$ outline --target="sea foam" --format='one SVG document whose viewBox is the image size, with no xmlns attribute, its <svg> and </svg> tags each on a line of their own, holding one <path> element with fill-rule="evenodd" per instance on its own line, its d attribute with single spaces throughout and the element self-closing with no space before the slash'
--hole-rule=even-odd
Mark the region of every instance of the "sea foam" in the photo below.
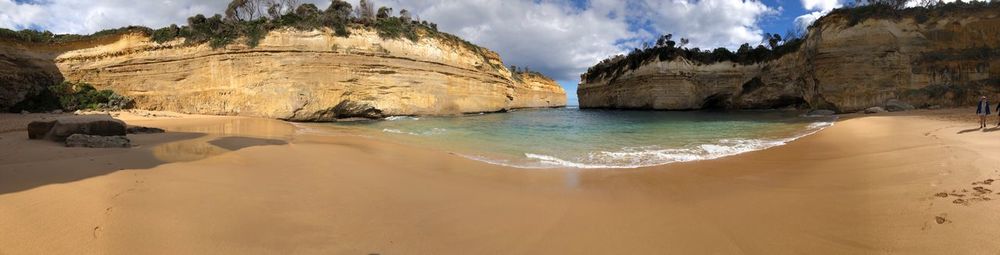
<svg viewBox="0 0 1000 255">
<path fill-rule="evenodd" d="M 796 136 L 780 139 L 720 139 L 715 143 L 694 145 L 681 148 L 662 148 L 658 146 L 627 147 L 614 151 L 603 151 L 591 152 L 588 156 L 573 160 L 569 160 L 543 154 L 525 153 L 525 157 L 537 163 L 524 166 L 515 166 L 525 168 L 551 168 L 558 167 L 581 168 L 634 168 L 660 165 L 672 163 L 716 159 L 754 151 L 763 150 L 774 147 L 784 145 L 790 142 L 815 133 L 827 127 L 833 126 L 833 122 L 817 122 L 809 125 L 806 131 Z M 486 161 L 481 158 L 473 158 L 478 160 Z M 485 161 L 495 164 L 498 162 Z M 505 162 L 503 165 L 512 166 Z"/>
<path fill-rule="evenodd" d="M 390 121 L 405 120 L 420 120 L 420 118 L 419 117 L 405 116 L 392 116 L 384 118 L 384 120 Z"/>
<path fill-rule="evenodd" d="M 386 128 L 381 131 L 387 133 L 402 134 L 418 136 L 427 136 L 443 134 L 443 133 L 447 132 L 447 129 L 441 128 L 434 128 L 430 130 L 413 132 L 405 131 L 398 129 L 394 129 Z"/>
</svg>

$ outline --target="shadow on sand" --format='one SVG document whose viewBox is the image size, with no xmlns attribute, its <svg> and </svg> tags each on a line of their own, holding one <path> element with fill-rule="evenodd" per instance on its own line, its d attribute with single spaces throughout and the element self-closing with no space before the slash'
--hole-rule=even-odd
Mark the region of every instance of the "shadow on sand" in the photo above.
<svg viewBox="0 0 1000 255">
<path fill-rule="evenodd" d="M 209 144 L 231 151 L 235 151 L 250 147 L 258 146 L 279 145 L 284 145 L 288 143 L 282 140 L 272 139 L 255 138 L 245 137 L 231 137 L 226 137 L 218 138 L 208 142 Z"/>
<path fill-rule="evenodd" d="M 0 146 L 8 148 L 18 148 L 0 155 L 0 195 L 28 190 L 46 185 L 68 183 L 113 173 L 120 170 L 150 169 L 164 164 L 198 160 L 255 146 L 285 145 L 287 141 L 279 140 L 232 136 L 220 137 L 200 133 L 170 132 L 161 134 L 129 135 L 134 144 L 133 148 L 121 149 L 67 148 L 56 142 L 33 140 L 27 142 L 25 132 L 0 133 Z"/>
<path fill-rule="evenodd" d="M 991 132 L 1000 131 L 1000 126 L 994 126 L 996 127 L 988 128 L 977 128 L 961 130 L 956 133 L 957 134 L 963 134 L 971 132 L 979 131 L 986 132 Z"/>
<path fill-rule="evenodd" d="M 962 134 L 971 132 L 980 131 L 987 131 L 982 129 L 984 128 L 974 128 L 972 129 L 967 129 L 959 131 L 955 134 Z"/>
</svg>

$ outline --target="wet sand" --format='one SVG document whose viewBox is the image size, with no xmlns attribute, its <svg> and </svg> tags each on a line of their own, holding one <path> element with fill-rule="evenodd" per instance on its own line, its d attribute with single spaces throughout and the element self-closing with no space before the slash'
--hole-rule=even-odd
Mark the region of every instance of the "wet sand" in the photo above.
<svg viewBox="0 0 1000 255">
<path fill-rule="evenodd" d="M 846 117 L 832 127 L 784 146 L 713 160 L 635 169 L 593 170 L 567 169 L 518 169 L 486 164 L 428 148 L 399 144 L 382 137 L 361 137 L 345 132 L 304 132 L 289 124 L 273 120 L 169 114 L 157 118 L 127 113 L 119 116 L 130 124 L 165 128 L 166 134 L 129 135 L 138 146 L 130 149 L 65 148 L 53 142 L 27 140 L 25 131 L 7 127 L 0 139 L 0 254 L 264 254 L 283 253 L 334 254 L 943 254 L 996 254 L 1000 247 L 1000 199 L 1000 181 L 1000 162 L 1000 129 L 980 130 L 967 109 Z M 38 117 L 4 114 L 2 124 Z"/>
</svg>

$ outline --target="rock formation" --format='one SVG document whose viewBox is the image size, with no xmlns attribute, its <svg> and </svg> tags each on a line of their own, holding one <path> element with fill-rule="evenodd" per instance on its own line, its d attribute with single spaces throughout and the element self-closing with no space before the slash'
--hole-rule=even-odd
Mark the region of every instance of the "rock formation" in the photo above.
<svg viewBox="0 0 1000 255">
<path fill-rule="evenodd" d="M 795 52 L 771 61 L 744 66 L 729 61 L 706 65 L 680 58 L 666 61 L 650 60 L 637 68 L 618 75 L 581 82 L 577 92 L 582 108 L 610 108 L 682 110 L 711 108 L 750 109 L 791 107 L 834 110 L 838 112 L 855 112 L 874 106 L 883 106 L 892 98 L 919 107 L 928 107 L 934 105 L 955 106 L 975 103 L 981 93 L 997 99 L 1000 94 L 1000 13 L 992 6 L 987 8 L 932 12 L 930 17 L 870 18 L 853 25 L 845 12 L 834 12 L 811 25 L 803 45 Z"/>
<path fill-rule="evenodd" d="M 123 121 L 113 118 L 108 115 L 80 115 L 76 116 L 61 117 L 48 121 L 34 121 L 28 124 L 28 131 L 29 139 L 46 139 L 56 141 L 64 141 L 69 137 L 76 134 L 92 135 L 97 136 L 125 136 L 127 132 L 127 126 Z"/>
<path fill-rule="evenodd" d="M 87 82 L 99 89 L 110 89 L 135 100 L 135 107 L 148 110 L 162 110 L 203 114 L 253 116 L 299 121 L 326 121 L 338 118 L 357 117 L 376 118 L 395 115 L 434 115 L 479 112 L 492 112 L 525 107 L 557 107 L 566 105 L 565 91 L 549 78 L 526 75 L 521 80 L 505 68 L 498 55 L 487 49 L 440 37 L 426 36 L 415 42 L 405 39 L 382 40 L 374 30 L 353 29 L 350 37 L 336 37 L 329 31 L 302 31 L 282 29 L 272 31 L 253 48 L 238 43 L 215 50 L 206 44 L 188 46 L 180 39 L 160 44 L 139 33 L 121 34 L 69 43 L 34 45 L 0 41 L 0 66 L 6 67 L 11 60 L 21 61 L 0 72 L 0 78 L 36 79 L 41 83 L 61 80 Z M 0 110 L 12 105 L 39 87 L 5 79 L 0 82 Z"/>
</svg>

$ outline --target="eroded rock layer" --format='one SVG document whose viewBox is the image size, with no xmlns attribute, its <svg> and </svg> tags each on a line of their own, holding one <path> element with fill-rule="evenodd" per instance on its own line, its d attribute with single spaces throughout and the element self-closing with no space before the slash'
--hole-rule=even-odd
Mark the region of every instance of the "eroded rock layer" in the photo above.
<svg viewBox="0 0 1000 255">
<path fill-rule="evenodd" d="M 941 14 L 920 22 L 908 17 L 899 20 L 871 18 L 853 26 L 848 25 L 848 17 L 828 16 L 812 27 L 805 42 L 797 51 L 775 60 L 753 65 L 743 65 L 727 62 L 705 65 L 679 58 L 671 61 L 650 61 L 638 68 L 613 77 L 605 77 L 581 83 L 577 91 L 582 108 L 607 108 L 680 110 L 714 108 L 744 109 L 793 107 L 829 109 L 841 112 L 852 112 L 883 104 L 890 99 L 899 99 L 917 106 L 957 106 L 973 103 L 981 93 L 997 99 L 1000 91 L 1000 14 L 992 9 Z"/>
<path fill-rule="evenodd" d="M 548 78 L 514 79 L 496 54 L 486 49 L 434 37 L 426 37 L 416 42 L 405 40 L 383 40 L 373 31 L 355 30 L 350 37 L 336 37 L 327 31 L 310 31 L 277 30 L 270 33 L 254 48 L 233 44 L 222 49 L 213 49 L 206 45 L 186 46 L 180 40 L 159 44 L 140 34 L 127 34 L 62 48 L 49 53 L 61 79 L 91 83 L 98 89 L 108 89 L 133 98 L 137 108 L 205 114 L 254 116 L 301 121 L 325 121 L 337 118 L 360 117 L 374 118 L 395 115 L 431 115 L 499 111 L 516 108 L 565 106 L 565 93 L 560 86 Z M 41 46 L 34 46 L 30 51 L 47 51 Z"/>
</svg>

